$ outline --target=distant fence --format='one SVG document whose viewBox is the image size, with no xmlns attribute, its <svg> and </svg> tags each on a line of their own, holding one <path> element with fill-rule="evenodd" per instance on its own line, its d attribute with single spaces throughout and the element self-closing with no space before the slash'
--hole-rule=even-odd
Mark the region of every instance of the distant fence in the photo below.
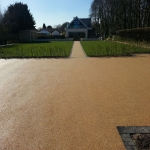
<svg viewBox="0 0 150 150">
<path fill-rule="evenodd" d="M 5 33 L 0 33 L 0 46 L 1 44 L 5 44 L 14 43 L 12 42 L 17 41 L 18 37 L 18 35 L 16 34 L 5 34 L 7 33 L 3 34 Z"/>
</svg>

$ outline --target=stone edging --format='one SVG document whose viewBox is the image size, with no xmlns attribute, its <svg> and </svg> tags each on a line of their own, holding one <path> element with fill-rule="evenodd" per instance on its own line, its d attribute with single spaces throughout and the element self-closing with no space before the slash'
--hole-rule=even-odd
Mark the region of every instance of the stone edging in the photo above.
<svg viewBox="0 0 150 150">
<path fill-rule="evenodd" d="M 117 126 L 118 131 L 124 144 L 126 148 L 126 150 L 137 150 L 137 148 L 132 139 L 131 138 L 130 134 L 133 133 L 137 133 L 142 134 L 146 133 L 144 134 L 150 133 L 150 127 L 148 126 Z"/>
</svg>

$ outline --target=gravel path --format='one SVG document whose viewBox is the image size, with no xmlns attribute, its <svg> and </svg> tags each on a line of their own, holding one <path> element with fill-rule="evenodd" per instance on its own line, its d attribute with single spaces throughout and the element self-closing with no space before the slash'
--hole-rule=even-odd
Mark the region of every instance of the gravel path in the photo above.
<svg viewBox="0 0 150 150">
<path fill-rule="evenodd" d="M 73 58 L 84 58 L 86 55 L 83 50 L 79 41 L 74 41 L 74 43 L 71 56 Z"/>
<path fill-rule="evenodd" d="M 149 122 L 150 112 L 150 55 L 139 55 L 135 57 L 123 58 L 83 58 L 80 54 L 80 59 L 76 58 L 64 59 L 18 59 L 0 60 L 0 143 L 0 150 L 69 150 L 107 150 L 111 149 L 116 150 L 125 150 L 124 146 L 118 133 L 116 126 L 150 126 L 150 120 Z M 75 52 L 71 55 L 74 56 Z"/>
</svg>

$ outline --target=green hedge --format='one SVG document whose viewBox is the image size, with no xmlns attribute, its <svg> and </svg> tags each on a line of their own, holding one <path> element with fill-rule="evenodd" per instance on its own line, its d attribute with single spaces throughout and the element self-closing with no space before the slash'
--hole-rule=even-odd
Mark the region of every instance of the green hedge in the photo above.
<svg viewBox="0 0 150 150">
<path fill-rule="evenodd" d="M 39 39 L 65 39 L 65 35 L 42 35 L 37 38 Z"/>
<path fill-rule="evenodd" d="M 149 42 L 150 40 L 150 27 L 146 27 L 148 28 L 139 28 L 131 29 L 121 30 L 117 31 L 117 35 L 121 37 L 122 40 L 129 40 L 140 41 L 144 41 Z"/>
</svg>

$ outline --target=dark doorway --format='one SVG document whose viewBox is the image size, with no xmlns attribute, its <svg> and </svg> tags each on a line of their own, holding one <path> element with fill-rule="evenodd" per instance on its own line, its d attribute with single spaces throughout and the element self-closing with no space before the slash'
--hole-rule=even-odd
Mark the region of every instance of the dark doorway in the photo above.
<svg viewBox="0 0 150 150">
<path fill-rule="evenodd" d="M 83 32 L 69 32 L 69 38 L 73 38 L 75 41 L 79 41 L 81 38 L 85 38 L 85 33 Z"/>
</svg>

